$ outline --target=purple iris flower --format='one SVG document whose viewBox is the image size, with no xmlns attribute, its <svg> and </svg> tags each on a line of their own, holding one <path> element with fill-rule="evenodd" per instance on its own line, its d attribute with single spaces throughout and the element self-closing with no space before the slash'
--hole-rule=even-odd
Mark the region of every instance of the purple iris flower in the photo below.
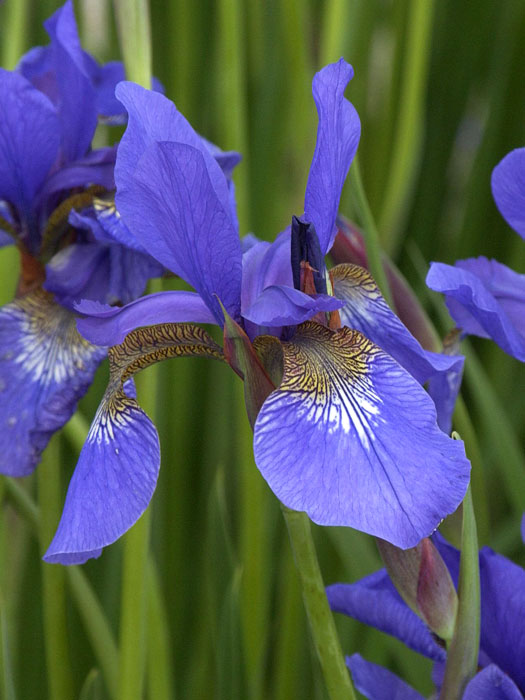
<svg viewBox="0 0 525 700">
<path fill-rule="evenodd" d="M 122 64 L 98 65 L 80 46 L 71 2 L 67 2 L 46 21 L 45 26 L 51 40 L 48 46 L 35 48 L 23 57 L 16 71 L 0 70 L 0 246 L 16 243 L 21 255 L 21 273 L 15 301 L 0 309 L 0 472 L 21 477 L 32 472 L 52 433 L 61 427 L 72 415 L 78 399 L 85 393 L 102 358 L 107 354 L 104 348 L 94 346 L 78 335 L 72 305 L 82 297 L 109 303 L 127 303 L 142 293 L 149 277 L 162 273 L 162 266 L 145 252 L 107 232 L 111 204 L 103 199 L 94 207 L 95 193 L 103 197 L 114 189 L 115 147 L 90 149 L 99 117 L 116 119 L 125 112 L 110 94 L 123 75 Z"/>
<path fill-rule="evenodd" d="M 462 697 L 467 700 L 521 700 L 525 695 L 525 576 L 525 570 L 485 546 L 479 553 L 481 595 L 481 632 L 479 662 L 479 671 L 469 683 Z M 444 644 L 433 635 L 423 622 L 406 604 L 397 592 L 385 568 L 352 584 L 333 584 L 326 589 L 332 610 L 348 615 L 399 639 L 409 647 L 434 661 L 434 681 L 439 686 L 446 659 Z M 367 661 L 356 654 L 346 659 L 356 686 L 366 697 L 376 700 L 395 698 L 419 700 L 423 697 L 391 672 Z M 433 539 L 457 587 L 460 553 L 437 533 Z"/>
<path fill-rule="evenodd" d="M 92 425 L 70 485 L 60 525 L 44 559 L 52 562 L 79 563 L 97 555 L 134 523 L 147 506 L 155 487 L 160 461 L 158 436 L 153 425 L 123 385 L 136 371 L 158 360 L 178 355 L 201 355 L 229 362 L 244 378 L 246 387 L 263 395 L 253 417 L 255 462 L 276 495 L 289 508 L 305 511 L 318 524 L 351 526 L 385 538 L 402 547 L 413 546 L 461 502 L 468 484 L 469 468 L 462 444 L 449 439 L 437 426 L 435 405 L 420 384 L 456 365 L 458 359 L 424 351 L 388 307 L 371 276 L 357 265 L 339 265 L 328 273 L 323 260 L 333 241 L 341 189 L 358 144 L 361 126 L 356 112 L 343 93 L 354 71 L 343 59 L 322 69 L 313 79 L 313 94 L 319 117 L 316 145 L 306 187 L 304 213 L 271 244 L 250 236 L 240 242 L 231 189 L 221 168 L 186 120 L 166 98 L 130 83 L 120 83 L 116 93 L 128 112 L 128 126 L 119 147 L 115 171 L 117 188 L 116 203 L 122 219 L 146 251 L 196 289 L 149 295 L 118 309 L 85 301 L 76 308 L 85 316 L 78 321 L 79 331 L 93 343 L 110 346 L 110 384 Z M 214 341 L 196 322 L 235 329 L 252 364 L 241 371 Z"/>
<path fill-rule="evenodd" d="M 498 261 L 481 257 L 457 261 L 454 266 L 433 262 L 427 277 L 427 284 L 430 288 L 445 294 L 447 307 L 456 324 L 464 333 L 492 339 L 506 352 L 521 361 L 525 361 L 525 275 L 517 273 Z M 511 151 L 494 169 L 491 181 L 493 196 L 502 215 L 508 223 L 521 237 L 525 239 L 525 147 Z"/>
</svg>

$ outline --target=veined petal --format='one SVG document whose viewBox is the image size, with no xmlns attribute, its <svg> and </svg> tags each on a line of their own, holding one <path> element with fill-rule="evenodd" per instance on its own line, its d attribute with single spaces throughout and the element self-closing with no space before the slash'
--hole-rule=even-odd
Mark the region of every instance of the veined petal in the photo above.
<svg viewBox="0 0 525 700">
<path fill-rule="evenodd" d="M 116 87 L 116 96 L 125 107 L 128 113 L 128 126 L 120 144 L 115 171 L 115 178 L 119 192 L 125 191 L 129 175 L 133 174 L 148 147 L 157 142 L 172 142 L 190 145 L 202 154 L 210 181 L 217 197 L 225 211 L 230 211 L 231 195 L 226 177 L 214 156 L 217 151 L 213 147 L 214 153 L 210 152 L 210 144 L 195 131 L 171 101 L 159 93 L 147 90 L 131 82 L 123 82 Z M 226 162 L 226 172 L 231 171 L 232 161 L 228 158 Z M 119 195 L 117 196 L 117 205 L 120 211 Z M 223 152 L 217 149 L 222 156 Z"/>
<path fill-rule="evenodd" d="M 252 306 L 243 313 L 244 317 L 253 323 L 260 326 L 275 327 L 281 327 L 287 325 L 296 325 L 311 318 L 319 312 L 328 312 L 341 308 L 342 302 L 332 296 L 321 294 L 310 296 L 292 287 L 273 285 L 265 289 L 257 298 Z"/>
<path fill-rule="evenodd" d="M 481 620 L 481 648 L 494 663 L 513 679 L 523 693 L 525 693 L 525 636 L 522 624 L 516 624 L 516 620 L 525 621 L 525 570 L 510 560 L 498 554 L 488 547 L 484 547 L 480 552 Z"/>
<path fill-rule="evenodd" d="M 0 311 L 0 424 L 0 472 L 14 476 L 24 476 L 32 472 L 52 434 L 67 422 L 76 408 L 76 404 L 89 386 L 98 365 L 105 355 L 105 349 L 95 347 L 83 339 L 76 330 L 74 315 L 54 302 L 51 296 L 41 291 L 29 294 L 3 307 Z"/>
<path fill-rule="evenodd" d="M 346 658 L 347 665 L 350 670 L 355 687 L 367 698 L 371 700 L 424 700 L 424 697 L 389 670 L 366 660 L 358 654 Z"/>
<path fill-rule="evenodd" d="M 60 126 L 56 111 L 47 97 L 38 91 L 21 75 L 0 69 L 0 198 L 9 201 L 27 218 L 31 215 L 33 201 L 46 176 L 57 157 L 60 143 Z"/>
<path fill-rule="evenodd" d="M 493 664 L 491 664 L 476 674 L 472 680 L 468 683 L 463 696 L 463 700 L 523 700 L 524 697 L 516 685 L 506 673 Z"/>
<path fill-rule="evenodd" d="M 525 277 L 516 273 L 495 261 L 488 261 L 485 257 L 477 260 L 458 261 L 462 266 L 452 266 L 441 263 L 432 263 L 426 280 L 427 286 L 445 294 L 447 307 L 456 324 L 466 333 L 491 338 L 507 353 L 525 362 L 525 330 L 519 317 L 520 307 L 524 310 L 525 290 Z M 488 276 L 490 269 L 498 274 Z M 519 327 L 513 322 L 516 317 Z M 491 279 L 496 283 L 491 286 Z"/>
<path fill-rule="evenodd" d="M 322 252 L 326 253 L 330 248 L 336 233 L 335 223 L 342 187 L 359 142 L 360 134 L 360 122 L 356 111 L 352 104 L 344 98 L 344 90 L 353 76 L 353 68 L 341 58 L 337 63 L 328 65 L 316 74 L 313 81 L 313 94 L 319 117 L 316 145 L 308 179 L 305 195 L 305 219 L 314 224 L 319 240 Z"/>
<path fill-rule="evenodd" d="M 117 205 L 123 220 L 143 246 L 159 261 L 193 286 L 213 313 L 218 323 L 222 325 L 223 317 L 218 298 L 233 318 L 240 318 L 241 266 L 240 242 L 228 212 L 222 205 L 212 185 L 203 155 L 199 150 L 186 144 L 166 142 L 151 145 L 142 156 L 133 176 L 127 178 L 124 189 L 117 193 Z"/>
<path fill-rule="evenodd" d="M 329 604 L 333 611 L 347 615 L 398 639 L 415 651 L 435 661 L 442 661 L 446 659 L 445 650 L 437 644 L 430 631 L 423 622 L 406 604 L 397 592 L 384 568 L 352 584 L 334 584 L 326 588 Z"/>
<path fill-rule="evenodd" d="M 61 123 L 61 135 L 62 157 L 64 162 L 70 162 L 85 155 L 89 148 L 97 125 L 97 113 L 95 92 L 86 70 L 84 54 L 80 44 L 71 0 L 68 1 L 43 24 L 51 39 L 51 47 L 58 94 L 57 107 Z"/>
<path fill-rule="evenodd" d="M 222 351 L 202 328 L 185 324 L 165 324 L 133 331 L 121 345 L 109 348 L 110 382 L 94 420 L 69 487 L 61 520 L 54 538 L 44 558 L 47 562 L 69 564 L 79 563 L 100 555 L 102 548 L 112 543 L 136 522 L 147 506 L 155 488 L 160 462 L 160 451 L 157 433 L 152 423 L 129 392 L 125 392 L 124 385 L 139 370 L 170 357 L 200 355 L 222 360 Z"/>
<path fill-rule="evenodd" d="M 75 307 L 78 312 L 85 315 L 77 320 L 77 326 L 80 333 L 95 344 L 111 346 L 122 343 L 127 334 L 139 327 L 164 323 L 180 323 L 187 322 L 216 324 L 215 318 L 203 301 L 196 293 L 183 291 L 167 291 L 148 295 L 132 302 L 123 307 L 113 307 L 93 302 L 84 301 Z"/>
<path fill-rule="evenodd" d="M 401 364 L 421 385 L 436 373 L 448 371 L 456 365 L 458 358 L 425 350 L 388 306 L 371 274 L 364 268 L 351 264 L 342 264 L 331 269 L 335 296 L 346 302 L 340 312 L 341 321 L 343 325 L 361 332 Z"/>
<path fill-rule="evenodd" d="M 254 451 L 256 464 L 278 498 L 290 508 L 306 512 L 318 524 L 349 526 L 380 537 L 402 548 L 414 547 L 422 537 L 429 535 L 446 515 L 454 511 L 463 498 L 468 484 L 470 467 L 462 444 L 447 437 L 437 426 L 433 402 L 419 384 L 388 355 L 358 332 L 343 328 L 335 333 L 311 321 L 300 327 L 291 342 L 283 343 L 284 367 L 283 381 L 264 403 L 254 428 Z"/>
<path fill-rule="evenodd" d="M 493 170 L 491 180 L 493 197 L 500 212 L 509 225 L 523 238 L 525 238 L 525 148 L 518 148 L 507 154 Z"/>
</svg>

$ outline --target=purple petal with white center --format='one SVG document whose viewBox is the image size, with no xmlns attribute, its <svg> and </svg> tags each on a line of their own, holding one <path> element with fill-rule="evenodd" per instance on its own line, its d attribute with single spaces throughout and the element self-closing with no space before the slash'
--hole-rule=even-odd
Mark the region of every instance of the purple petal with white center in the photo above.
<svg viewBox="0 0 525 700">
<path fill-rule="evenodd" d="M 518 148 L 506 155 L 494 169 L 492 173 L 491 182 L 493 197 L 500 212 L 509 225 L 523 238 L 525 238 L 525 148 Z"/>
<path fill-rule="evenodd" d="M 97 125 L 97 113 L 95 92 L 86 70 L 84 54 L 79 39 L 72 4 L 69 0 L 43 24 L 51 39 L 51 45 L 58 92 L 57 107 L 61 124 L 61 139 L 62 159 L 64 163 L 73 161 L 85 155 L 89 148 Z"/>
<path fill-rule="evenodd" d="M 122 189 L 123 178 L 118 183 L 121 188 L 117 193 L 117 206 L 123 220 L 137 239 L 153 257 L 193 286 L 213 313 L 218 323 L 222 325 L 223 317 L 219 299 L 232 318 L 240 318 L 241 274 L 241 254 L 239 238 L 232 224 L 228 209 L 223 206 L 212 184 L 202 152 L 186 144 L 166 142 L 151 145 L 141 158 L 133 176 L 128 176 Z"/>
<path fill-rule="evenodd" d="M 283 343 L 284 371 L 282 383 L 263 404 L 254 427 L 254 451 L 256 464 L 278 498 L 289 508 L 306 512 L 317 524 L 350 526 L 382 538 L 401 548 L 414 547 L 422 537 L 429 535 L 446 515 L 452 513 L 463 499 L 468 484 L 470 467 L 462 444 L 447 437 L 437 426 L 434 403 L 419 384 L 393 359 L 361 334 L 346 328 L 333 332 L 317 323 L 307 322 L 300 327 L 291 342 Z"/>
<path fill-rule="evenodd" d="M 14 476 L 25 476 L 32 472 L 52 434 L 67 422 L 75 410 L 77 401 L 82 397 L 92 381 L 96 368 L 105 355 L 105 350 L 91 345 L 78 334 L 73 314 L 56 304 L 50 296 L 40 291 L 29 294 L 3 307 L 0 311 L 0 424 L 0 472 Z"/>
<path fill-rule="evenodd" d="M 51 167 L 57 158 L 60 142 L 60 126 L 56 111 L 48 98 L 39 92 L 21 75 L 0 69 L 0 199 L 6 200 L 15 206 L 24 218 L 30 218 L 35 195 L 42 185 Z"/>
<path fill-rule="evenodd" d="M 108 386 L 91 427 L 69 487 L 62 517 L 56 534 L 44 558 L 47 562 L 80 563 L 100 554 L 102 548 L 118 539 L 141 515 L 151 499 L 156 484 L 160 462 L 159 442 L 155 427 L 134 399 L 134 388 L 128 383 L 136 372 L 165 359 L 181 356 L 203 356 L 221 361 L 225 359 L 221 349 L 202 328 L 189 324 L 161 324 L 133 331 L 122 344 L 108 348 L 110 376 Z"/>
<path fill-rule="evenodd" d="M 328 65 L 316 74 L 313 81 L 313 94 L 319 117 L 319 121 L 316 144 L 305 193 L 304 218 L 314 224 L 323 254 L 330 249 L 336 232 L 335 223 L 342 187 L 358 146 L 360 135 L 360 122 L 356 111 L 352 104 L 344 98 L 344 90 L 353 76 L 353 68 L 341 58 L 337 63 Z"/>
<path fill-rule="evenodd" d="M 494 664 L 488 666 L 476 674 L 468 684 L 463 695 L 463 700 L 523 700 L 524 697 L 512 680 Z"/>
<path fill-rule="evenodd" d="M 211 184 L 218 199 L 225 211 L 231 211 L 231 194 L 226 177 L 213 155 L 208 148 L 208 143 L 198 135 L 172 102 L 162 95 L 145 89 L 133 83 L 123 82 L 116 87 L 116 95 L 128 111 L 128 126 L 119 146 L 117 162 L 115 168 L 115 177 L 118 193 L 125 192 L 129 178 L 139 166 L 139 162 L 149 146 L 157 142 L 172 142 L 190 145 L 202 154 Z M 117 197 L 117 207 L 121 210 L 120 193 Z"/>
<path fill-rule="evenodd" d="M 463 266 L 451 266 L 440 263 L 432 263 L 426 281 L 428 287 L 444 294 L 447 307 L 457 326 L 467 333 L 493 339 L 503 350 L 521 361 L 525 361 L 525 335 L 522 320 L 518 318 L 520 305 L 525 310 L 521 294 L 525 278 L 509 269 L 496 262 L 482 258 L 477 260 L 459 261 Z M 485 276 L 490 267 L 495 273 L 490 277 Z M 510 286 L 513 280 L 515 284 L 514 289 Z M 484 275 L 483 279 L 478 274 Z M 490 286 L 493 280 L 494 286 Z"/>
<path fill-rule="evenodd" d="M 49 563 L 78 564 L 100 555 L 102 548 L 114 542 L 135 523 L 147 507 L 155 489 L 160 463 L 160 450 L 157 432 L 151 421 L 134 400 L 122 391 L 100 405 L 80 455 L 78 463 L 70 483 L 62 516 L 56 533 L 43 559 Z"/>
<path fill-rule="evenodd" d="M 438 423 L 443 431 L 449 434 L 452 415 L 461 381 L 464 357 L 460 355 L 446 355 L 425 350 L 390 308 L 386 302 L 370 273 L 362 267 L 351 264 L 341 264 L 331 270 L 335 295 L 346 303 L 340 312 L 341 324 L 361 332 L 395 359 L 421 384 L 430 379 L 432 383 L 432 395 L 437 409 Z"/>
<path fill-rule="evenodd" d="M 397 592 L 384 568 L 352 584 L 334 584 L 327 587 L 326 592 L 330 606 L 333 611 L 347 615 L 365 624 L 397 638 L 413 650 L 435 661 L 443 661 L 446 657 L 445 650 L 437 644 L 429 630 L 423 622 L 406 604 Z"/>
<path fill-rule="evenodd" d="M 358 691 L 371 700 L 424 700 L 423 696 L 390 671 L 376 664 L 367 661 L 357 653 L 346 659 L 346 663 L 351 672 L 354 684 Z"/>
<path fill-rule="evenodd" d="M 243 313 L 244 318 L 259 326 L 265 327 L 280 327 L 288 325 L 296 325 L 308 320 L 320 312 L 327 312 L 339 309 L 342 305 L 341 301 L 332 296 L 321 294 L 310 296 L 292 287 L 273 285 L 265 289 L 257 298 L 252 306 Z"/>
<path fill-rule="evenodd" d="M 112 307 L 94 302 L 84 301 L 76 306 L 76 312 L 85 315 L 77 320 L 77 327 L 82 336 L 97 345 L 113 346 L 121 343 L 129 332 L 142 326 L 164 323 L 176 323 L 187 322 L 216 324 L 216 319 L 199 296 L 193 292 L 179 291 L 167 291 L 145 296 L 123 307 Z"/>
</svg>

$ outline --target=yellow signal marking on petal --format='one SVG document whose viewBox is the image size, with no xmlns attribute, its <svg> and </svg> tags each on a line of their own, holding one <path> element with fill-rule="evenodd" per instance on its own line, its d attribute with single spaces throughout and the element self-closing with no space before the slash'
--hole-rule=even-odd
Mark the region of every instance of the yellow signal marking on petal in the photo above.
<svg viewBox="0 0 525 700">
<path fill-rule="evenodd" d="M 351 295 L 353 289 L 359 290 L 356 294 L 362 295 L 363 291 L 369 298 L 381 298 L 381 293 L 372 275 L 364 268 L 354 264 L 349 263 L 345 263 L 336 266 L 330 270 L 334 284 L 334 290 L 337 296 L 337 288 L 343 288 L 346 296 Z"/>
<path fill-rule="evenodd" d="M 18 319 L 21 325 L 20 339 L 21 347 L 13 361 L 22 365 L 24 370 L 44 386 L 52 382 L 60 383 L 75 375 L 77 371 L 85 369 L 86 360 L 98 349 L 86 340 L 78 333 L 74 314 L 56 303 L 52 295 L 39 288 L 15 300 L 4 307 L 2 313 Z M 4 355 L 2 359 L 9 359 Z"/>
<path fill-rule="evenodd" d="M 354 427 L 363 445 L 367 450 L 374 437 L 370 427 L 376 419 L 381 401 L 370 379 L 370 363 L 383 351 L 359 332 L 345 328 L 334 331 L 314 322 L 309 321 L 300 325 L 292 341 L 282 343 L 284 363 L 283 379 L 277 391 L 269 397 L 269 401 L 278 400 L 284 394 L 298 399 L 297 418 L 305 418 L 309 422 L 324 424 L 328 431 L 341 430 L 348 433 Z"/>
<path fill-rule="evenodd" d="M 137 372 L 158 362 L 175 357 L 190 356 L 202 356 L 224 361 L 223 351 L 205 330 L 192 324 L 180 323 L 167 323 L 143 327 L 130 332 L 121 344 L 109 348 L 110 380 L 93 425 L 89 440 L 108 441 L 113 439 L 115 426 L 122 427 L 131 421 L 133 410 L 142 411 L 135 399 L 127 396 L 123 389 L 124 382 L 129 379 Z"/>
</svg>

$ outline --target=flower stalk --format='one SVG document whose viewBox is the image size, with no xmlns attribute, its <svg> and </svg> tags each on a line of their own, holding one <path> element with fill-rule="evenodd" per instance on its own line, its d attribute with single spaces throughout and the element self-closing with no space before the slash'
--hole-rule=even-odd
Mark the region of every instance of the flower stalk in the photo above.
<svg viewBox="0 0 525 700">
<path fill-rule="evenodd" d="M 313 541 L 309 519 L 305 513 L 291 510 L 282 504 L 282 510 L 287 526 L 296 566 L 300 578 L 303 598 L 317 655 L 319 659 L 330 700 L 347 700 L 356 698 L 348 670 L 345 664 L 333 617 L 329 607 Z"/>
</svg>

